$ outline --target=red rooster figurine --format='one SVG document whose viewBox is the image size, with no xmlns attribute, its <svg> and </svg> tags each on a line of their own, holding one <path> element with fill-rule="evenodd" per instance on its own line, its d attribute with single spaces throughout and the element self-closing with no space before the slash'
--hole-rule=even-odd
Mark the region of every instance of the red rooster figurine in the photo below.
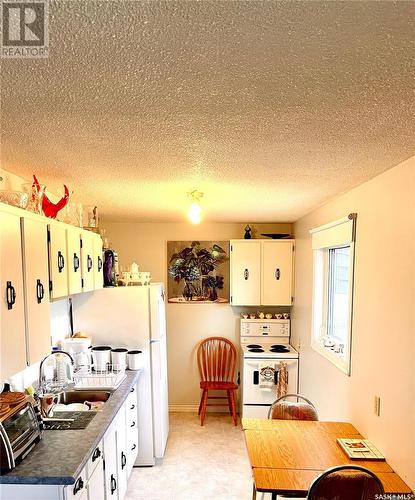
<svg viewBox="0 0 415 500">
<path fill-rule="evenodd" d="M 43 192 L 42 201 L 42 208 L 44 215 L 50 218 L 56 218 L 58 212 L 66 206 L 69 200 L 69 195 L 70 197 L 69 191 L 66 185 L 64 185 L 64 196 L 55 204 L 51 202 L 47 196 Z M 34 181 L 34 185 L 38 193 L 41 193 L 42 189 L 35 175 L 33 175 Z"/>
</svg>

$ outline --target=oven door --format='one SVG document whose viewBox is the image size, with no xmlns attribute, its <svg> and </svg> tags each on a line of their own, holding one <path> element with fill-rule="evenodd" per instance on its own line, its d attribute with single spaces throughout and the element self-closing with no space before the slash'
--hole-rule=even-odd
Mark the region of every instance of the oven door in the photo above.
<svg viewBox="0 0 415 500">
<path fill-rule="evenodd" d="M 264 362 L 268 362 L 273 365 L 278 369 L 278 365 L 279 361 L 283 361 L 287 364 L 288 380 L 288 385 L 287 389 L 288 393 L 297 393 L 298 367 L 298 359 L 265 359 L 245 358 L 243 368 L 243 405 L 260 405 L 269 407 L 277 398 L 276 393 L 276 384 L 270 389 L 272 390 L 260 388 L 259 381 L 259 375 L 260 365 Z"/>
</svg>

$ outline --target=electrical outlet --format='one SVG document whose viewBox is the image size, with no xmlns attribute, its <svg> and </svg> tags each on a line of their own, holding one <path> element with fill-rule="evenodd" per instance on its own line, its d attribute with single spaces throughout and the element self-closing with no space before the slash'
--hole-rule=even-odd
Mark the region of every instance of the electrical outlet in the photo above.
<svg viewBox="0 0 415 500">
<path fill-rule="evenodd" d="M 375 396 L 374 403 L 374 411 L 375 415 L 380 416 L 380 405 L 381 403 L 380 396 Z"/>
</svg>

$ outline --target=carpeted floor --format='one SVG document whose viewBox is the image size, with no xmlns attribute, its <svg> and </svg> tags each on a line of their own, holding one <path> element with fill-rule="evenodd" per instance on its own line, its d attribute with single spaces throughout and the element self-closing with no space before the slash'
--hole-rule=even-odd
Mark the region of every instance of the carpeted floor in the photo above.
<svg viewBox="0 0 415 500">
<path fill-rule="evenodd" d="M 165 457 L 162 464 L 146 468 L 134 468 L 130 480 L 126 500 L 250 500 L 252 496 L 252 487 L 251 472 L 246 450 L 243 433 L 240 426 L 233 426 L 230 415 L 208 414 L 204 427 L 200 427 L 197 415 L 190 413 L 171 413 L 170 418 L 170 432 Z"/>
</svg>

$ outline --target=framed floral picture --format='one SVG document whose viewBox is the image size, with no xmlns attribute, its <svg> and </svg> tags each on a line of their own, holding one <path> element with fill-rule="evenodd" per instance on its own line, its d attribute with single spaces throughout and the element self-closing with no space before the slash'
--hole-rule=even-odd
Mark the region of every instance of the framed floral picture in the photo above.
<svg viewBox="0 0 415 500">
<path fill-rule="evenodd" d="M 229 303 L 229 241 L 169 241 L 167 245 L 168 259 L 168 301 L 174 303 L 197 303 L 201 302 L 216 303 Z"/>
</svg>

